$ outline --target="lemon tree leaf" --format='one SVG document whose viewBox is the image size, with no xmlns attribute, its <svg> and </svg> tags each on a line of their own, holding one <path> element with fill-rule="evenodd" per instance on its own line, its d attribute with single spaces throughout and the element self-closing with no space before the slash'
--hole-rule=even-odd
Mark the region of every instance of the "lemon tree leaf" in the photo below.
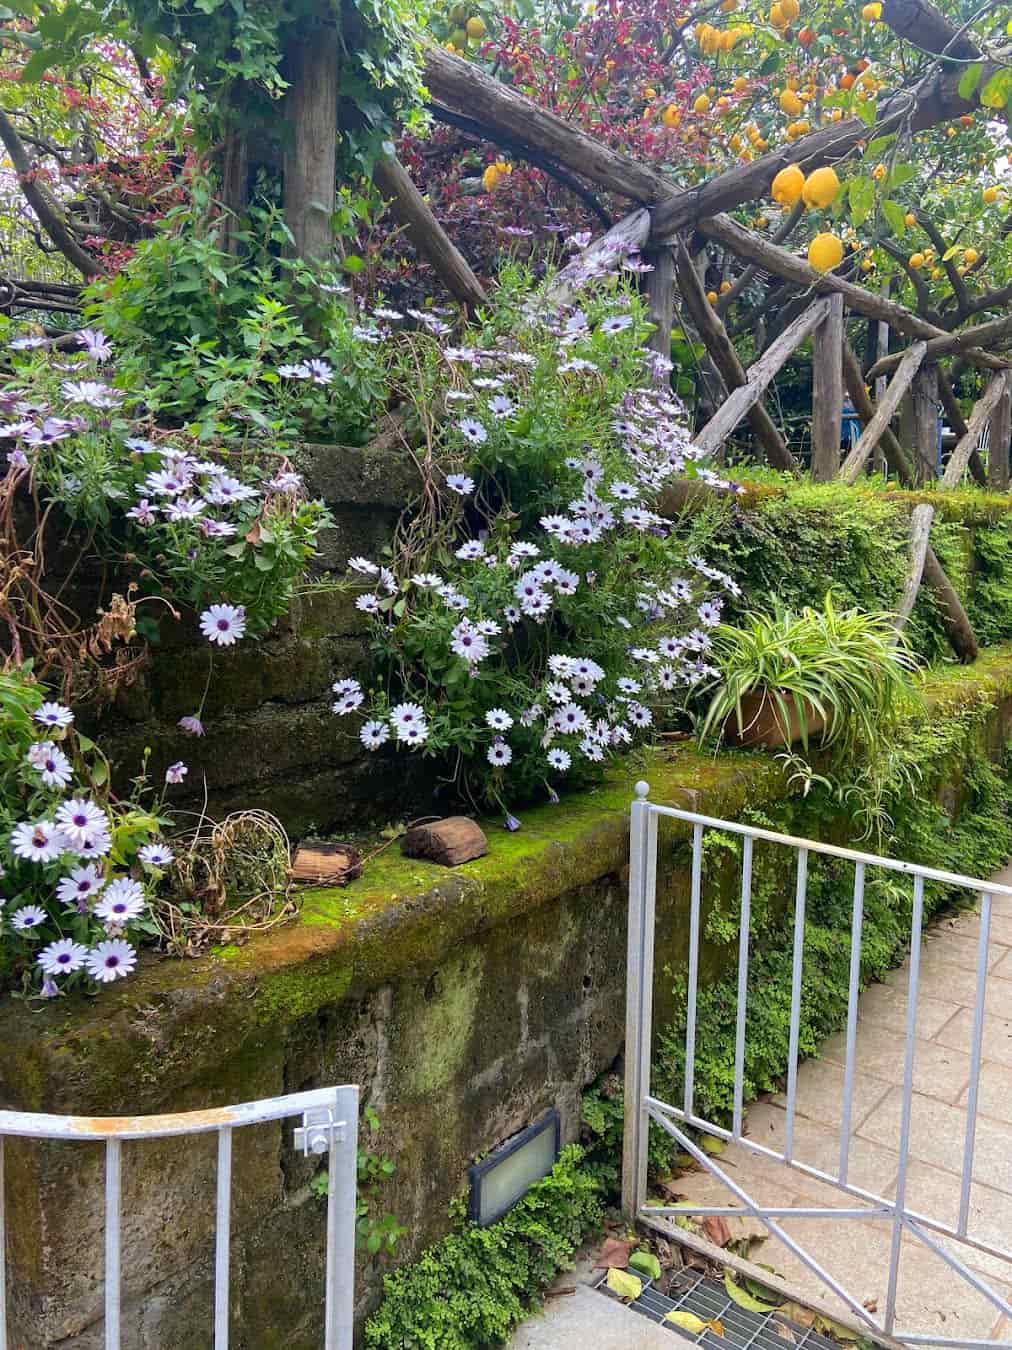
<svg viewBox="0 0 1012 1350">
<path fill-rule="evenodd" d="M 635 1275 L 615 1267 L 609 1267 L 607 1281 L 607 1287 L 621 1298 L 633 1300 L 639 1297 L 642 1291 L 642 1281 Z"/>
<path fill-rule="evenodd" d="M 701 1146 L 704 1152 L 713 1155 L 718 1155 L 724 1152 L 727 1146 L 726 1141 L 711 1135 L 704 1135 L 701 1140 Z"/>
<path fill-rule="evenodd" d="M 961 98 L 969 100 L 979 84 L 983 69 L 982 63 L 974 63 L 965 70 L 958 84 L 958 91 Z"/>
<path fill-rule="evenodd" d="M 731 1300 L 747 1311 L 758 1312 L 770 1312 L 778 1305 L 765 1302 L 755 1297 L 735 1282 L 730 1270 L 725 1270 L 724 1281 L 726 1291 Z"/>
<path fill-rule="evenodd" d="M 628 1265 L 630 1269 L 637 1270 L 655 1280 L 661 1278 L 661 1267 L 658 1259 L 654 1253 L 644 1250 L 638 1250 L 628 1257 Z"/>
<path fill-rule="evenodd" d="M 708 1326 L 707 1322 L 691 1312 L 673 1309 L 666 1314 L 663 1320 L 670 1322 L 693 1334 L 698 1334 L 706 1330 Z"/>
</svg>

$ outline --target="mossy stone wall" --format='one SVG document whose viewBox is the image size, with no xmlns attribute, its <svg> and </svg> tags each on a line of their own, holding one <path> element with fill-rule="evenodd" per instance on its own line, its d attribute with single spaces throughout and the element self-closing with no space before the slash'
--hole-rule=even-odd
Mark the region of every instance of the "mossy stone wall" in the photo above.
<svg viewBox="0 0 1012 1350">
<path fill-rule="evenodd" d="M 382 1123 L 375 1148 L 399 1164 L 378 1205 L 408 1226 L 396 1260 L 410 1260 L 448 1228 L 447 1205 L 464 1185 L 468 1163 L 554 1103 L 561 1109 L 565 1138 L 575 1137 L 581 1090 L 613 1062 L 623 1038 L 628 809 L 635 777 L 648 778 L 653 799 L 732 819 L 747 807 L 774 809 L 787 793 L 779 768 L 768 756 L 741 753 L 710 759 L 684 747 L 627 767 L 598 789 L 525 814 L 523 831 L 511 837 L 490 821 L 491 854 L 452 872 L 386 851 L 352 887 L 308 892 L 299 920 L 265 938 L 189 962 L 147 960 L 135 978 L 95 999 L 69 998 L 35 1012 L 11 1001 L 0 1012 L 0 1082 L 4 1106 L 96 1116 L 205 1108 L 343 1082 L 357 1082 Z M 102 1158 L 93 1146 L 19 1143 L 8 1146 L 7 1168 L 12 1344 L 42 1350 L 100 1350 Z M 324 1207 L 308 1187 L 315 1164 L 293 1151 L 290 1126 L 239 1131 L 234 1145 L 233 1343 L 255 1350 L 311 1350 L 320 1340 Z M 214 1140 L 125 1146 L 124 1350 L 195 1350 L 210 1344 Z M 941 676 L 930 693 L 940 718 L 985 700 L 993 707 L 986 726 L 967 733 L 966 756 L 1003 749 L 1012 721 L 1012 648 L 987 653 L 973 668 Z M 687 948 L 686 827 L 665 820 L 660 837 L 656 989 L 658 1022 L 671 1015 L 671 974 L 684 970 Z M 949 749 L 937 797 L 953 814 L 961 811 L 960 761 Z M 361 1262 L 358 1287 L 362 1315 L 377 1295 L 381 1264 Z M 733 954 L 733 944 L 704 953 L 703 978 L 718 977 Z M 819 829 L 846 838 L 844 813 Z"/>
</svg>

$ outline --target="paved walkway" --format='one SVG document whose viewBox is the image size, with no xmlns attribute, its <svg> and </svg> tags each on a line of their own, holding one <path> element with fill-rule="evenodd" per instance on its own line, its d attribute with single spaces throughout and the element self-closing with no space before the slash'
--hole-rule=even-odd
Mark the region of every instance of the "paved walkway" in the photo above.
<svg viewBox="0 0 1012 1350">
<path fill-rule="evenodd" d="M 927 929 L 922 951 L 907 1208 L 956 1226 L 965 1131 L 979 919 L 975 912 L 939 920 Z M 998 1248 L 1012 1248 L 1012 901 L 995 899 L 992 912 L 984 1049 L 968 1235 Z M 852 1183 L 890 1198 L 896 1193 L 907 1004 L 907 964 L 867 990 L 860 999 L 850 1165 Z M 1012 1323 L 911 1233 L 903 1237 L 896 1327 L 946 1337 L 1012 1341 Z M 888 1220 L 785 1220 L 784 1229 L 862 1304 L 884 1308 L 891 1232 Z M 846 1043 L 842 1033 L 823 1043 L 819 1057 L 799 1067 L 795 1158 L 834 1175 L 837 1171 Z M 769 1205 L 847 1205 L 844 1195 L 734 1145 L 716 1159 L 753 1198 Z M 841 1310 L 845 1306 L 780 1240 L 770 1237 L 752 1256 L 776 1269 L 799 1293 Z M 1012 1303 L 1012 1264 L 943 1237 L 940 1241 Z M 786 1100 L 780 1095 L 751 1105 L 746 1132 L 754 1141 L 782 1147 Z M 686 1199 L 709 1204 L 736 1203 L 716 1178 L 703 1172 L 687 1174 L 677 1184 Z M 1012 885 L 1012 866 L 993 880 Z"/>
<path fill-rule="evenodd" d="M 972 912 L 935 922 L 927 931 L 922 954 L 907 1206 L 955 1226 L 960 1192 L 979 920 Z M 984 1047 L 969 1235 L 997 1247 L 1012 1248 L 1012 901 L 995 900 L 992 918 Z M 906 966 L 860 998 L 850 1174 L 853 1184 L 892 1197 L 897 1179 L 906 1009 Z M 924 1334 L 1012 1343 L 1012 1323 L 912 1234 L 903 1238 L 896 1326 Z M 671 1336 L 582 1286 L 574 1295 L 550 1300 L 544 1314 L 521 1326 L 511 1343 L 511 1350 L 640 1350 L 671 1342 Z M 887 1220 L 784 1220 L 784 1228 L 861 1302 L 874 1310 L 884 1307 L 891 1234 Z M 805 1062 L 799 1070 L 795 1157 L 835 1175 L 839 1157 L 839 1134 L 846 1041 L 841 1034 L 824 1043 L 818 1059 Z M 771 1206 L 847 1206 L 845 1195 L 734 1145 L 715 1159 L 754 1199 Z M 753 1249 L 753 1259 L 773 1267 L 800 1297 L 843 1312 L 845 1305 L 775 1237 Z M 1012 1265 L 954 1240 L 940 1240 L 1012 1303 Z M 781 1146 L 786 1115 L 782 1096 L 754 1103 L 748 1113 L 748 1135 L 758 1142 Z M 703 1204 L 734 1204 L 733 1196 L 710 1173 L 692 1172 L 678 1180 L 683 1198 Z M 993 879 L 1012 886 L 1012 866 Z"/>
</svg>

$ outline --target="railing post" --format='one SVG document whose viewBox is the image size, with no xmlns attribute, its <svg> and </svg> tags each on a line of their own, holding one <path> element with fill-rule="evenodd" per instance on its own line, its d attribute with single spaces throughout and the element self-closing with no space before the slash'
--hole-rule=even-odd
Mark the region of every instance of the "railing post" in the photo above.
<svg viewBox="0 0 1012 1350">
<path fill-rule="evenodd" d="M 656 864 L 656 819 L 647 800 L 649 784 L 638 781 L 635 789 L 637 796 L 631 808 L 627 964 L 623 1161 L 622 1168 L 622 1211 L 627 1220 L 634 1221 L 645 1199 L 649 1121 L 645 1104 L 650 1077 L 653 947 Z"/>
<path fill-rule="evenodd" d="M 329 1143 L 325 1327 L 325 1350 L 353 1350 L 354 1312 L 354 1296 L 359 1090 L 356 1085 L 336 1089 Z"/>
<path fill-rule="evenodd" d="M 843 375 L 842 370 L 844 327 L 842 294 L 834 293 L 830 298 L 828 314 L 813 333 L 812 436 L 812 477 L 814 481 L 827 482 L 835 478 L 840 469 L 843 393 Z"/>
</svg>

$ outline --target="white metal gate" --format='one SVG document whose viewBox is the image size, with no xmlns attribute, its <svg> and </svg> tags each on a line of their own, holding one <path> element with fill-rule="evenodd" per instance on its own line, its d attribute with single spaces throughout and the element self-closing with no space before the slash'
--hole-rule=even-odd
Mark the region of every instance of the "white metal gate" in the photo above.
<svg viewBox="0 0 1012 1350">
<path fill-rule="evenodd" d="M 229 1301 L 232 1138 L 234 1129 L 299 1116 L 302 1122 L 294 1131 L 294 1144 L 307 1154 L 329 1154 L 325 1289 L 324 1350 L 352 1350 L 357 1168 L 358 1086 L 339 1086 L 229 1107 L 153 1116 L 94 1118 L 0 1111 L 0 1350 L 8 1350 L 3 1140 L 10 1137 L 52 1141 L 96 1141 L 105 1143 L 105 1231 L 104 1350 L 120 1350 L 121 1171 L 123 1142 L 217 1132 L 217 1151 L 214 1305 L 214 1350 L 227 1350 L 229 1339 Z"/>
<path fill-rule="evenodd" d="M 1006 1280 L 1012 1283 L 1012 1248 L 994 1246 L 968 1235 L 984 1028 L 992 900 L 1012 901 L 1012 888 L 905 862 L 777 833 L 651 803 L 647 783 L 638 783 L 631 814 L 623 1187 L 623 1210 L 629 1219 L 657 1219 L 663 1216 L 752 1215 L 845 1303 L 855 1318 L 873 1333 L 905 1344 L 992 1347 L 1012 1342 L 959 1338 L 896 1327 L 896 1302 L 903 1233 L 913 1234 L 1000 1312 L 1012 1317 L 1010 1302 L 962 1259 L 969 1248 L 1010 1263 Z M 955 1226 L 910 1208 L 907 1199 L 921 942 L 924 916 L 924 883 L 930 880 L 982 896 L 958 1219 Z M 856 1185 L 849 1179 L 865 877 L 875 867 L 912 878 L 912 923 L 896 1192 L 892 1200 Z M 833 1171 L 813 1166 L 796 1155 L 795 1127 L 808 866 L 810 854 L 827 855 L 854 864 L 854 880 L 845 1065 L 838 1160 Z M 754 844 L 759 839 L 797 853 L 790 1022 L 783 1148 L 774 1150 L 745 1135 L 743 1096 Z M 741 911 L 738 955 L 733 1114 L 730 1130 L 702 1117 L 696 1109 L 694 1085 L 701 920 L 703 841 L 707 828 L 742 838 Z M 658 825 L 663 816 L 692 826 L 689 953 L 683 1103 L 677 1106 L 654 1097 L 650 1089 L 652 996 Z M 780 1225 L 787 1218 L 845 1220 L 887 1219 L 892 1227 L 885 1309 L 877 1316 Z M 791 1169 L 861 1202 L 861 1207 L 773 1207 L 759 1203 L 685 1130 L 685 1125 L 783 1165 L 785 1183 Z M 683 1150 L 723 1184 L 737 1205 L 646 1206 L 648 1130 L 651 1120 L 672 1136 Z"/>
</svg>

